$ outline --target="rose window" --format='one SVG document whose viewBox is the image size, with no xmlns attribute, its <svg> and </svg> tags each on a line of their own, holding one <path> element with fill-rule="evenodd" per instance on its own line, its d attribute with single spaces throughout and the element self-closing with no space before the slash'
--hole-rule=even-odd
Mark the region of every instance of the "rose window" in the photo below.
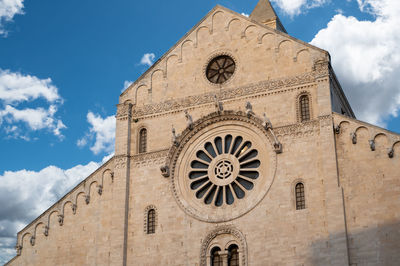
<svg viewBox="0 0 400 266">
<path fill-rule="evenodd" d="M 225 137 L 217 136 L 212 140 L 205 143 L 202 147 L 197 150 L 195 158 L 190 163 L 190 170 L 188 176 L 191 189 L 197 198 L 202 200 L 205 204 L 210 205 L 212 204 L 218 207 L 225 204 L 230 205 L 236 201 L 244 198 L 254 187 L 255 181 L 259 176 L 259 168 L 261 163 L 258 157 L 258 151 L 252 147 L 252 142 L 245 139 L 241 136 L 226 135 Z"/>
<path fill-rule="evenodd" d="M 221 55 L 211 60 L 207 67 L 206 72 L 206 76 L 209 81 L 213 83 L 220 84 L 221 84 L 227 81 L 234 73 L 236 66 L 234 60 L 230 57 L 226 55 Z"/>
</svg>

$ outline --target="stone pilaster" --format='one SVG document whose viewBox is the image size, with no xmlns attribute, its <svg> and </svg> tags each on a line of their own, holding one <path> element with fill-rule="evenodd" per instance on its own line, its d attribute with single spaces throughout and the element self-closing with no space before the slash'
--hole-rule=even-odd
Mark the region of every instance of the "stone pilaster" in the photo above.
<svg viewBox="0 0 400 266">
<path fill-rule="evenodd" d="M 131 142 L 130 131 L 131 115 L 132 105 L 129 103 L 117 105 L 116 128 L 115 150 L 114 191 L 115 205 L 113 208 L 113 225 L 111 229 L 114 237 L 111 241 L 112 259 L 112 265 L 126 265 L 127 249 L 128 216 L 129 204 L 130 162 L 130 148 Z"/>
</svg>

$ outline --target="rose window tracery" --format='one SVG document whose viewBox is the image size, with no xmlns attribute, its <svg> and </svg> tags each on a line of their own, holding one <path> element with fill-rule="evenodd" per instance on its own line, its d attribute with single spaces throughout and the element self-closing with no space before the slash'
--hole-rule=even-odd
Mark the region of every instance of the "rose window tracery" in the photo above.
<svg viewBox="0 0 400 266">
<path fill-rule="evenodd" d="M 244 198 L 248 192 L 253 189 L 255 180 L 259 177 L 258 169 L 261 163 L 258 157 L 258 150 L 252 147 L 252 142 L 243 138 L 242 136 L 233 136 L 229 134 L 224 137 L 218 136 L 212 140 L 205 143 L 196 153 L 196 158 L 191 161 L 191 170 L 188 175 L 190 182 L 190 187 L 193 191 L 198 199 L 203 199 L 205 204 L 213 204 L 218 207 L 225 204 L 230 205 L 236 200 Z"/>
<path fill-rule="evenodd" d="M 235 61 L 229 56 L 225 55 L 221 55 L 211 60 L 207 67 L 206 72 L 206 76 L 209 81 L 216 84 L 221 84 L 227 81 L 234 73 L 236 66 Z"/>
<path fill-rule="evenodd" d="M 276 154 L 273 149 L 274 138 L 269 135 L 259 120 L 255 121 L 244 113 L 234 114 L 230 111 L 212 113 L 198 123 L 191 129 L 185 130 L 179 138 L 178 146 L 173 146 L 170 151 L 171 157 L 171 188 L 178 205 L 188 214 L 200 220 L 210 222 L 220 222 L 232 220 L 250 211 L 263 199 L 271 186 L 276 172 Z"/>
</svg>

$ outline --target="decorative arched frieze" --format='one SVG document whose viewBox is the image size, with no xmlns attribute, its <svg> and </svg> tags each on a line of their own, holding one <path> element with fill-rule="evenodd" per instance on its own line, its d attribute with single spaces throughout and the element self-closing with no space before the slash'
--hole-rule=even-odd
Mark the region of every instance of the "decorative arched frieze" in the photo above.
<svg viewBox="0 0 400 266">
<path fill-rule="evenodd" d="M 172 54 L 170 55 L 165 59 L 166 63 L 165 72 L 165 78 L 169 77 L 168 76 L 168 69 L 172 63 L 169 62 L 171 59 L 172 58 L 176 57 L 178 62 L 179 60 L 179 56 L 176 54 Z M 198 41 L 195 41 L 195 46 L 196 48 L 197 44 L 196 42 Z"/>
<path fill-rule="evenodd" d="M 135 91 L 135 95 L 134 102 L 135 100 L 135 105 L 138 105 L 138 93 L 140 89 L 145 90 L 143 93 L 143 96 L 147 96 L 147 98 L 143 99 L 140 100 L 146 100 L 145 104 L 147 101 L 148 103 L 149 93 L 151 91 L 151 87 L 150 89 L 149 87 L 146 83 L 142 83 L 136 87 Z"/>
<path fill-rule="evenodd" d="M 308 53 L 308 54 L 310 53 L 308 48 L 304 48 L 306 49 L 301 49 L 297 51 L 295 57 L 293 57 L 293 61 L 296 62 L 297 62 L 300 54 L 303 53 Z"/>
<path fill-rule="evenodd" d="M 376 151 L 377 147 L 380 147 L 380 150 L 384 149 L 386 154 L 390 158 L 394 158 L 395 150 L 395 145 L 400 142 L 400 135 L 390 132 L 384 129 L 355 120 L 350 119 L 342 115 L 334 114 L 334 118 L 336 126 L 334 127 L 335 133 L 339 135 L 344 132 L 348 132 L 345 134 L 350 134 L 350 141 L 355 145 L 358 141 L 358 135 L 363 131 L 367 131 L 368 144 L 371 151 Z"/>
<path fill-rule="evenodd" d="M 245 29 L 244 29 L 241 37 L 244 38 L 248 38 L 247 33 L 248 30 L 252 28 L 258 29 L 257 28 L 254 24 L 252 24 L 247 26 L 246 25 Z"/>
<path fill-rule="evenodd" d="M 150 78 L 150 83 L 149 94 L 152 94 L 154 85 L 154 77 L 153 77 L 156 73 L 161 72 L 162 74 L 162 78 L 165 79 L 165 71 L 162 69 L 159 68 L 152 71 Z M 181 49 L 182 51 L 182 48 L 183 44 L 182 44 Z M 182 58 L 182 53 L 181 56 Z"/>
<path fill-rule="evenodd" d="M 179 54 L 180 52 L 179 61 L 179 62 L 183 62 L 183 51 L 185 44 L 190 44 L 190 42 L 193 46 L 194 48 L 194 41 L 193 41 L 189 39 L 186 40 L 181 43 L 180 48 Z"/>
<path fill-rule="evenodd" d="M 263 43 L 264 37 L 272 35 L 273 37 L 274 35 L 274 34 L 270 32 L 266 32 L 268 33 L 263 33 L 259 35 L 258 39 L 258 43 L 261 44 Z"/>
<path fill-rule="evenodd" d="M 220 14 L 224 15 L 222 14 L 225 14 L 225 12 L 219 10 L 217 11 L 212 14 L 211 25 L 211 29 L 210 34 L 213 34 L 215 25 L 215 19 L 216 15 Z"/>
<path fill-rule="evenodd" d="M 244 235 L 239 230 L 232 226 L 222 226 L 218 227 L 209 233 L 207 235 L 202 242 L 200 252 L 200 266 L 209 266 L 207 259 L 209 258 L 209 254 L 212 248 L 216 247 L 219 244 L 221 249 L 227 246 L 229 247 L 228 243 L 232 244 L 236 244 L 239 248 L 239 254 L 242 266 L 248 266 L 247 259 L 247 243 Z M 223 243 L 213 243 L 212 241 L 222 235 L 230 235 L 231 239 Z"/>
<path fill-rule="evenodd" d="M 86 202 L 89 201 L 85 198 L 90 192 L 90 188 L 92 184 L 102 183 L 104 179 L 104 174 L 107 173 L 112 174 L 112 166 L 114 163 L 114 156 L 83 181 L 80 183 L 66 195 L 41 215 L 34 221 L 17 234 L 17 244 L 16 246 L 17 254 L 20 255 L 23 247 L 23 242 L 26 236 L 29 236 L 29 242 L 36 244 L 38 234 L 43 233 L 47 237 L 49 234 L 50 229 L 56 229 L 54 225 L 62 226 L 64 222 L 65 212 L 65 208 L 71 206 L 73 214 L 76 214 L 78 196 L 82 194 Z"/>
<path fill-rule="evenodd" d="M 196 31 L 195 47 L 197 47 L 199 43 L 199 32 L 204 29 L 208 29 L 207 30 L 210 36 L 212 34 L 212 30 L 207 26 L 200 26 Z"/>
<path fill-rule="evenodd" d="M 232 22 L 237 21 L 240 23 L 241 21 L 237 18 L 231 18 L 233 19 L 229 20 L 225 28 L 226 31 L 229 31 L 230 29 L 230 25 L 231 27 Z"/>
<path fill-rule="evenodd" d="M 278 38 L 277 42 L 276 51 L 277 53 L 281 52 L 281 46 L 285 43 L 290 43 L 288 44 L 292 45 L 292 41 L 288 39 L 279 40 Z"/>
</svg>

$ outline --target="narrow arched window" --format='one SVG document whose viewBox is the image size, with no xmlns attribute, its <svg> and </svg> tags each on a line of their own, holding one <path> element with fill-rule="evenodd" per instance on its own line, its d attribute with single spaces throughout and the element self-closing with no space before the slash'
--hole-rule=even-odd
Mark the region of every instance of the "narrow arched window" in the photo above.
<svg viewBox="0 0 400 266">
<path fill-rule="evenodd" d="M 304 187 L 303 183 L 297 183 L 295 187 L 296 206 L 296 210 L 306 209 L 305 208 L 305 198 Z"/>
<path fill-rule="evenodd" d="M 211 266 L 222 266 L 223 264 L 222 258 L 219 253 L 222 250 L 218 247 L 214 247 L 211 251 L 210 257 L 211 261 Z"/>
<path fill-rule="evenodd" d="M 147 234 L 154 234 L 155 232 L 155 222 L 156 214 L 154 209 L 150 209 L 147 214 Z"/>
<path fill-rule="evenodd" d="M 233 244 L 233 245 L 230 246 L 228 250 L 228 266 L 239 266 L 239 257 L 238 246 Z"/>
<path fill-rule="evenodd" d="M 300 111 L 300 116 L 301 122 L 308 121 L 310 120 L 310 104 L 308 95 L 301 95 L 299 101 L 300 107 L 299 105 Z"/>
<path fill-rule="evenodd" d="M 147 129 L 143 128 L 139 130 L 139 153 L 145 153 L 147 150 Z"/>
</svg>

